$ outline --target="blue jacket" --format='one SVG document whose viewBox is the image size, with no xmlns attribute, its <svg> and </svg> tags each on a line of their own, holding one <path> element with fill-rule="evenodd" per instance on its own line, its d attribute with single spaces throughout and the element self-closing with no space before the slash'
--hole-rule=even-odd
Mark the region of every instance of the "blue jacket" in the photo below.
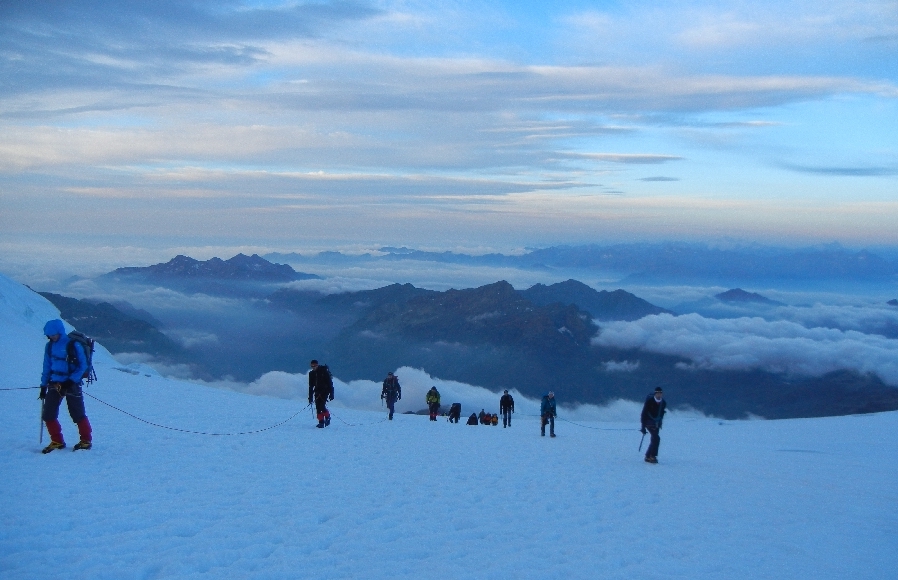
<svg viewBox="0 0 898 580">
<path fill-rule="evenodd" d="M 556 401 L 554 397 L 550 398 L 547 393 L 543 398 L 541 403 L 540 412 L 541 416 L 551 415 L 553 417 L 557 417 L 556 406 Z"/>
<path fill-rule="evenodd" d="M 72 343 L 76 361 L 71 363 L 68 359 L 68 350 L 71 339 L 67 336 L 63 322 L 58 319 L 47 322 L 44 328 L 45 335 L 51 336 L 59 333 L 60 337 L 56 342 L 49 342 L 45 351 L 41 381 L 41 385 L 45 386 L 53 382 L 64 382 L 69 379 L 76 384 L 81 384 L 83 376 L 87 368 L 87 360 L 82 346 L 76 342 Z"/>
</svg>

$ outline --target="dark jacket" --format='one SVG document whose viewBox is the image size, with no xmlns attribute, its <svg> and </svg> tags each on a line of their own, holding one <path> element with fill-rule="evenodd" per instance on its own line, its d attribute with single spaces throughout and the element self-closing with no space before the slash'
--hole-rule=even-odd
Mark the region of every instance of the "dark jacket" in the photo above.
<svg viewBox="0 0 898 580">
<path fill-rule="evenodd" d="M 556 400 L 554 397 L 550 398 L 547 393 L 543 398 L 541 403 L 540 412 L 541 416 L 548 416 L 557 417 L 556 406 Z"/>
<path fill-rule="evenodd" d="M 317 400 L 333 400 L 334 396 L 334 389 L 331 374 L 327 366 L 319 364 L 314 370 L 310 370 L 308 375 L 309 383 L 309 396 L 308 400 L 311 402 L 313 398 Z"/>
<path fill-rule="evenodd" d="M 466 424 L 469 425 L 478 425 L 478 418 L 476 414 L 472 413 L 468 419 Z"/>
<path fill-rule="evenodd" d="M 73 341 L 67 336 L 63 322 L 57 319 L 46 322 L 44 332 L 48 337 L 59 333 L 60 337 L 56 342 L 48 342 L 45 353 L 41 378 L 41 385 L 46 386 L 51 383 L 70 381 L 75 384 L 81 384 L 83 376 L 87 368 L 87 359 L 81 344 Z"/>
<path fill-rule="evenodd" d="M 401 387 L 396 376 L 392 376 L 384 380 L 382 391 L 381 398 L 386 400 L 389 403 L 401 400 Z"/>
<path fill-rule="evenodd" d="M 507 410 L 513 412 L 514 412 L 514 402 L 513 397 L 509 394 L 504 394 L 500 399 L 500 414 Z"/>
<path fill-rule="evenodd" d="M 662 399 L 660 402 L 656 401 L 653 393 L 647 396 L 641 414 L 641 423 L 643 427 L 654 427 L 661 428 L 664 414 L 666 409 L 666 400 Z"/>
</svg>

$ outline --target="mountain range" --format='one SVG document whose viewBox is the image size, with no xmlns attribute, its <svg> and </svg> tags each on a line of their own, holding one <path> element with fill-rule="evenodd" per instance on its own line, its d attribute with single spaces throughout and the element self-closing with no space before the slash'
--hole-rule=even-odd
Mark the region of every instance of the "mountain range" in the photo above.
<svg viewBox="0 0 898 580">
<path fill-rule="evenodd" d="M 698 368 L 686 357 L 593 344 L 603 324 L 671 313 L 623 290 L 599 291 L 575 280 L 517 290 L 505 280 L 475 288 L 440 291 L 418 288 L 410 284 L 393 284 L 376 289 L 327 295 L 283 285 L 303 274 L 255 256 L 201 262 L 181 256 L 167 263 L 145 268 L 122 268 L 100 278 L 113 277 L 118 284 L 154 284 L 241 297 L 241 302 L 230 301 L 189 328 L 190 346 L 186 349 L 188 361 L 205 377 L 250 381 L 269 371 L 304 372 L 309 358 L 323 359 L 341 380 L 372 379 L 403 366 L 422 369 L 436 377 L 498 390 L 511 388 L 535 398 L 550 390 L 564 393 L 566 403 L 605 403 L 618 399 L 639 400 L 658 385 L 675 394 L 675 403 L 718 416 L 734 418 L 755 415 L 771 418 L 831 415 L 898 409 L 898 390 L 885 384 L 875 375 L 843 370 L 820 376 L 798 376 L 758 370 L 741 371 Z M 106 308 L 106 317 L 74 310 L 89 308 L 86 304 L 63 303 L 61 296 L 54 298 L 66 307 L 74 326 L 106 320 L 107 329 L 97 327 L 93 334 L 109 339 L 119 333 L 124 344 L 111 346 L 112 351 L 135 344 Z M 195 309 L 191 306 L 173 320 L 183 327 Z M 756 300 L 756 295 L 736 289 L 723 295 Z M 154 315 L 172 317 L 172 312 L 154 311 Z"/>
<path fill-rule="evenodd" d="M 892 281 L 898 278 L 898 260 L 887 258 L 868 250 L 850 250 L 837 244 L 797 249 L 761 246 L 714 247 L 697 243 L 670 242 L 654 244 L 634 244 L 559 246 L 531 250 L 518 255 L 498 254 L 473 255 L 450 252 L 433 252 L 393 247 L 381 247 L 378 252 L 353 255 L 330 252 L 308 255 L 293 253 L 268 253 L 264 258 L 295 264 L 339 264 L 406 260 L 479 266 L 508 267 L 527 269 L 600 271 L 617 275 L 629 281 L 642 283 L 693 282 L 706 282 L 723 285 L 774 280 L 781 282 L 843 281 L 851 283 Z"/>
<path fill-rule="evenodd" d="M 316 275 L 295 271 L 290 265 L 273 263 L 255 254 L 248 256 L 241 253 L 227 260 L 214 257 L 204 262 L 180 254 L 168 262 L 144 267 L 122 267 L 98 278 L 102 282 L 160 285 L 188 292 L 200 292 L 210 294 L 237 295 L 248 293 L 258 296 L 266 294 L 258 287 L 295 281 L 321 278 Z"/>
</svg>

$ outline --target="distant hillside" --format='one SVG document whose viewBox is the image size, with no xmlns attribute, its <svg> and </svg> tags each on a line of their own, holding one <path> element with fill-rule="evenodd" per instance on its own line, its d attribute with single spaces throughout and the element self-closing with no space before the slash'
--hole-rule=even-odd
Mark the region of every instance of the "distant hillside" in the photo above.
<svg viewBox="0 0 898 580">
<path fill-rule="evenodd" d="M 588 312 L 597 320 L 621 320 L 630 321 L 639 319 L 645 316 L 670 312 L 623 290 L 605 291 L 598 291 L 576 280 L 569 280 L 551 285 L 537 284 L 526 290 L 519 292 L 523 297 L 538 305 L 547 305 L 552 303 L 573 304 L 579 308 Z"/>
<path fill-rule="evenodd" d="M 272 263 L 257 255 L 248 256 L 239 254 L 227 260 L 222 260 L 216 257 L 205 261 L 199 261 L 180 254 L 168 262 L 145 267 L 122 267 L 95 279 L 100 284 L 147 284 L 163 286 L 186 292 L 261 298 L 271 292 L 260 288 L 273 284 L 320 278 L 316 275 L 296 271 L 289 265 Z"/>
<path fill-rule="evenodd" d="M 715 298 L 724 302 L 735 303 L 750 303 L 763 304 L 773 306 L 780 306 L 784 304 L 765 297 L 759 294 L 745 291 L 740 288 L 735 288 L 722 293 L 716 294 Z"/>
<path fill-rule="evenodd" d="M 146 321 L 135 318 L 124 313 L 111 304 L 103 302 L 99 304 L 46 292 L 38 293 L 47 299 L 60 310 L 61 317 L 77 329 L 92 337 L 113 354 L 137 352 L 171 360 L 182 360 L 186 354 L 180 346 Z"/>
<path fill-rule="evenodd" d="M 385 372 L 403 366 L 424 369 L 434 377 L 484 386 L 496 391 L 510 387 L 536 398 L 551 389 L 563 389 L 568 400 L 584 403 L 604 403 L 618 398 L 641 400 L 656 385 L 676 395 L 676 402 L 722 417 L 744 417 L 747 413 L 773 418 L 846 414 L 898 408 L 898 390 L 884 384 L 877 377 L 845 371 L 818 377 L 793 377 L 762 371 L 703 370 L 691 367 L 688 359 L 648 352 L 596 346 L 589 341 L 598 330 L 591 313 L 565 299 L 538 305 L 504 281 L 476 288 L 435 292 L 397 284 L 371 291 L 347 293 L 317 298 L 312 293 L 283 289 L 270 298 L 273 305 L 300 310 L 321 338 L 315 351 L 344 380 L 382 377 Z M 651 305 L 629 294 L 593 292 L 604 298 L 624 296 L 620 303 L 654 309 Z M 561 295 L 569 296 L 586 286 L 574 281 L 560 285 Z M 546 296 L 560 289 L 542 286 L 531 294 Z M 634 312 L 618 308 L 616 315 L 638 316 Z M 335 322 L 339 328 L 326 326 Z"/>
</svg>

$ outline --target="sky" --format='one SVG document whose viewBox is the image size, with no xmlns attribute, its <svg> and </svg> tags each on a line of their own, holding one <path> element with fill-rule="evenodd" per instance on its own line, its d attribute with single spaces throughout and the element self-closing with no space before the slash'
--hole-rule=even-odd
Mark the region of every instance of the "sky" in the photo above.
<svg viewBox="0 0 898 580">
<path fill-rule="evenodd" d="M 564 243 L 733 239 L 790 246 L 838 241 L 851 246 L 898 245 L 898 6 L 895 1 L 637 2 L 375 2 L 97 1 L 79 2 L 2 2 L 0 10 L 0 247 L 7 259 L 51 259 L 60 252 L 55 234 L 65 232 L 68 247 L 134 256 L 148 263 L 170 258 L 173 248 L 245 248 L 295 251 L 397 245 L 431 248 L 505 251 Z"/>
</svg>

